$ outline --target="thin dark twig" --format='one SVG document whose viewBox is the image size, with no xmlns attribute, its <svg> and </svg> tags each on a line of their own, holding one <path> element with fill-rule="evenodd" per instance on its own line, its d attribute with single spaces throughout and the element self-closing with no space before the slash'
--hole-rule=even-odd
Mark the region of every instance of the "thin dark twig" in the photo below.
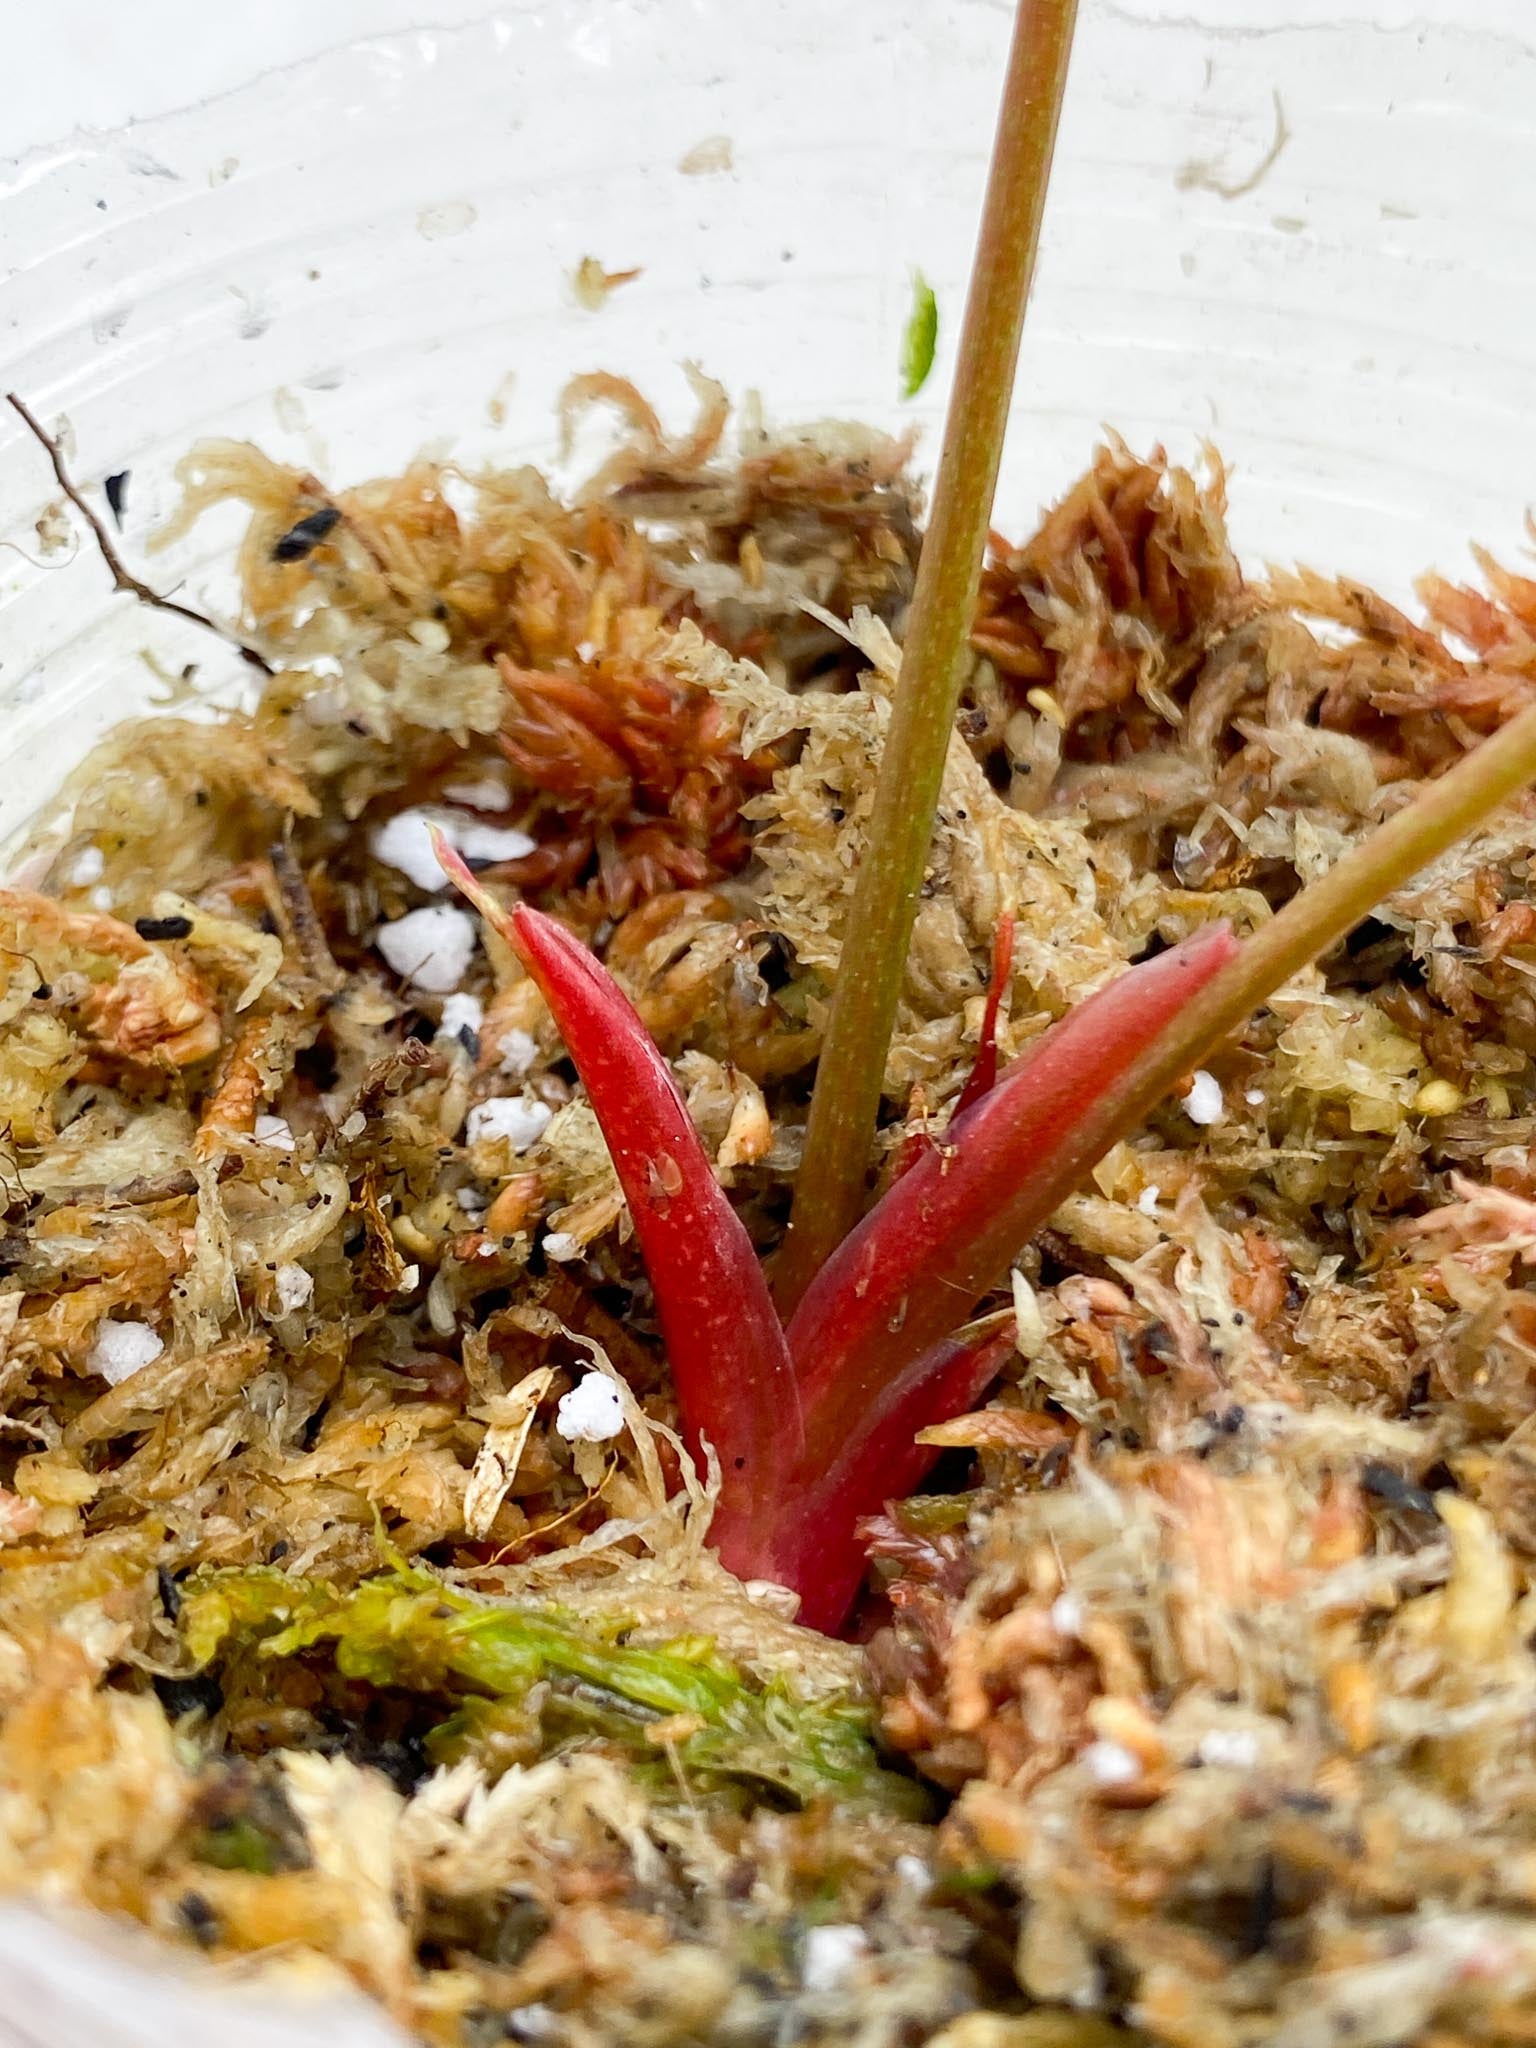
<svg viewBox="0 0 1536 2048">
<path fill-rule="evenodd" d="M 48 1188 L 28 1197 L 33 1201 L 53 1197 L 72 1206 L 93 1205 L 109 1207 L 152 1205 L 196 1194 L 199 1182 L 190 1168 L 177 1168 L 156 1175 L 135 1177 L 122 1182 Z M 215 1176 L 221 1183 L 241 1173 L 244 1162 L 237 1154 L 226 1154 L 218 1163 Z M 30 1243 L 24 1234 L 0 1236 L 0 1271 L 8 1262 L 15 1264 L 14 1246 Z"/>
<path fill-rule="evenodd" d="M 7 392 L 6 400 L 47 454 L 60 490 L 88 525 L 117 590 L 131 595 L 147 606 L 173 614 L 212 633 L 236 650 L 245 661 L 267 676 L 273 673 L 271 665 L 258 651 L 204 613 L 160 593 L 127 570 L 102 520 L 69 477 L 57 439 L 48 433 L 24 401 L 15 392 Z"/>
<path fill-rule="evenodd" d="M 154 1176 L 143 1176 L 95 1190 L 70 1190 L 71 1201 L 94 1199 L 108 1205 L 121 1204 L 137 1206 L 153 1204 L 185 1197 L 198 1192 L 198 1181 L 191 1169 L 178 1169 Z M 227 1154 L 218 1161 L 215 1171 L 217 1180 L 221 1183 L 239 1174 L 244 1163 L 237 1155 Z"/>
<path fill-rule="evenodd" d="M 290 846 L 281 840 L 272 846 L 269 854 L 282 915 L 305 972 L 325 996 L 336 994 L 346 979 L 331 954 L 322 923 L 315 906 L 304 873 Z"/>
</svg>

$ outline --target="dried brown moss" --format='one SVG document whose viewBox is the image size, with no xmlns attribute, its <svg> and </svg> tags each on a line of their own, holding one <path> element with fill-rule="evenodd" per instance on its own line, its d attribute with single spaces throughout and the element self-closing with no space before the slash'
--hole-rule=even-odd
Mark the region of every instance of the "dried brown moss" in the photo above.
<svg viewBox="0 0 1536 2048">
<path fill-rule="evenodd" d="M 956 1492 L 893 1506 L 876 1526 L 868 1649 L 807 1638 L 768 1591 L 735 1587 L 707 1552 L 708 1482 L 680 1464 L 666 1364 L 606 1150 L 537 993 L 500 951 L 474 949 L 455 988 L 402 980 L 377 949 L 379 927 L 444 899 L 380 856 L 376 827 L 423 804 L 534 842 L 488 870 L 575 920 L 637 1001 L 762 1249 L 777 1240 L 882 732 L 918 532 L 906 447 L 850 426 L 774 438 L 751 419 L 728 454 L 724 397 L 701 379 L 696 426 L 674 440 L 630 385 L 596 377 L 572 390 L 625 424 L 614 458 L 570 505 L 531 471 L 466 475 L 433 463 L 345 492 L 228 443 L 188 458 L 188 518 L 221 497 L 247 504 L 244 627 L 278 670 L 248 714 L 120 734 L 71 781 L 38 888 L 5 893 L 1 1010 L 0 1872 L 229 1954 L 323 1954 L 429 2039 L 478 2043 L 522 2026 L 574 2043 L 803 2038 L 995 2048 L 1519 2041 L 1536 1986 L 1533 1600 L 1536 1470 L 1525 1439 L 1536 1369 L 1536 927 L 1527 803 L 1402 890 L 1337 956 L 1294 981 L 1214 1064 L 1216 1122 L 1168 1102 L 1020 1254 L 1013 1295 L 1019 1354 L 989 1407 L 944 1427 Z M 1429 582 L 1424 623 L 1317 573 L 1244 577 L 1225 531 L 1225 482 L 1113 446 L 1022 546 L 994 546 L 887 1080 L 888 1142 L 945 1116 L 973 1056 L 997 918 L 1018 919 L 1004 1054 L 1127 963 L 1218 914 L 1252 926 L 1529 695 L 1536 665 L 1532 587 L 1485 564 L 1489 594 Z M 727 1659 L 753 1697 L 870 1716 L 934 1803 L 930 1822 L 689 1783 L 686 1717 L 642 1725 L 541 1675 L 469 1706 L 438 1671 L 353 1667 L 320 1637 L 276 1658 L 241 1638 L 199 1669 L 177 1619 L 186 1574 L 281 1571 L 346 1594 L 382 1569 L 431 1571 L 458 1593 L 561 1609 L 601 1642 Z M 626 1425 L 609 1444 L 570 1444 L 555 1425 L 560 1397 L 591 1369 L 616 1376 Z M 102 1376 L 124 1322 L 164 1347 L 115 1385 Z"/>
</svg>

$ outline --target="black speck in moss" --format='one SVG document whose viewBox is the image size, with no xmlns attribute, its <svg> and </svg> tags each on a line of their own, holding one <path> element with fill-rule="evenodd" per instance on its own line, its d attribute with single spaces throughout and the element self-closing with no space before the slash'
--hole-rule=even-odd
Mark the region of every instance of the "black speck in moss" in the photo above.
<svg viewBox="0 0 1536 2048">
<path fill-rule="evenodd" d="M 216 1910 L 202 1893 L 189 1890 L 179 1900 L 177 1909 L 179 1916 L 188 1932 L 201 1948 L 210 1949 L 216 1946 L 220 1937 L 220 1922 Z"/>
<path fill-rule="evenodd" d="M 165 941 L 183 939 L 189 936 L 193 930 L 192 920 L 184 915 L 173 915 L 159 918 L 148 917 L 135 919 L 134 929 L 139 936 L 148 941 Z"/>
<path fill-rule="evenodd" d="M 299 520 L 272 545 L 272 560 L 281 563 L 290 563 L 302 560 L 329 535 L 339 522 L 342 514 L 335 506 L 325 506 Z"/>
</svg>

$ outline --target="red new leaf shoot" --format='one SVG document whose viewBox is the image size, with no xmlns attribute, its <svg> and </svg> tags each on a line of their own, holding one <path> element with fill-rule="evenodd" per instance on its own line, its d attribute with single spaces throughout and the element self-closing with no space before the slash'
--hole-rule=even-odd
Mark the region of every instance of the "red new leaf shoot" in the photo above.
<svg viewBox="0 0 1536 2048">
<path fill-rule="evenodd" d="M 722 1463 L 722 1490 L 713 1533 L 727 1564 L 737 1565 L 785 1511 L 785 1479 L 798 1464 L 803 1438 L 797 1380 L 756 1252 L 714 1173 L 670 1070 L 622 990 L 583 943 L 555 920 L 524 904 L 503 908 L 438 834 L 433 845 L 445 871 L 513 950 L 544 996 L 583 1082 L 611 1154 L 650 1277 L 690 1450 L 708 1438 Z"/>
<path fill-rule="evenodd" d="M 1237 942 L 1225 925 L 1212 925 L 1169 951 L 1131 970 L 1068 1013 L 1002 1075 L 992 1090 L 955 1118 L 934 1148 L 917 1159 L 823 1266 L 788 1327 L 790 1349 L 804 1377 L 810 1457 L 831 1456 L 889 1382 L 946 1336 L 984 1293 L 1001 1281 L 1021 1247 L 1079 1182 L 1103 1149 L 1096 1130 L 1087 1147 L 1080 1140 L 1095 1104 L 1237 954 Z"/>
<path fill-rule="evenodd" d="M 1000 917 L 994 936 L 992 966 L 977 1055 L 957 1102 L 955 1113 L 958 1117 L 995 1086 L 998 1070 L 997 1030 L 1000 1008 L 1012 968 L 1016 922 L 1014 912 L 1008 911 Z"/>
</svg>

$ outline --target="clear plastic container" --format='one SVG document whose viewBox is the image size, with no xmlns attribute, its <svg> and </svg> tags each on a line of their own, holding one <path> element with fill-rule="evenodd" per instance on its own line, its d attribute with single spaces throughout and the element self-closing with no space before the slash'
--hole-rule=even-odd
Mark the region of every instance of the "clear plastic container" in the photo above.
<svg viewBox="0 0 1536 2048">
<path fill-rule="evenodd" d="M 572 372 L 605 367 L 635 379 L 672 422 L 687 417 L 689 357 L 783 422 L 838 413 L 913 426 L 936 445 L 1012 8 L 1001 0 L 514 0 L 498 8 L 441 0 L 433 29 L 413 29 L 414 0 L 283 0 L 237 17 L 193 0 L 58 0 L 15 24 L 0 96 L 0 133 L 26 152 L 0 170 L 0 382 L 65 431 L 72 473 L 86 487 L 127 471 L 123 553 L 162 587 L 226 608 L 234 520 L 210 521 L 172 555 L 146 558 L 144 543 L 174 502 L 174 462 L 199 435 L 244 435 L 340 484 L 397 466 L 424 444 L 473 461 L 553 458 L 557 392 Z M 1208 437 L 1232 463 L 1232 527 L 1248 560 L 1307 560 L 1407 597 L 1418 570 L 1466 568 L 1469 539 L 1516 556 L 1536 464 L 1536 31 L 1529 0 L 1376 0 L 1343 19 L 1322 0 L 1085 0 L 997 519 L 1014 534 L 1080 469 L 1103 425 L 1189 458 Z M 242 684 L 219 643 L 118 596 L 89 541 L 51 542 L 58 496 L 42 452 L 7 411 L 0 421 L 0 682 L 7 727 L 0 842 L 14 839 L 59 777 L 109 724 L 152 703 L 185 662 L 210 700 Z M 27 1938 L 10 1919 L 11 1969 L 50 1987 L 50 2041 L 202 2037 Z M 936 373 L 913 404 L 899 401 L 896 369 L 915 267 L 936 285 L 942 319 Z M 577 304 L 570 273 L 584 256 L 639 273 L 592 312 Z"/>
<path fill-rule="evenodd" d="M 88 118 L 149 117 L 31 150 L 0 179 L 0 380 L 50 420 L 67 419 L 78 480 L 129 471 L 123 547 L 159 580 L 225 602 L 231 524 L 208 523 L 179 553 L 145 566 L 142 545 L 173 499 L 173 462 L 199 434 L 244 434 L 340 483 L 390 468 L 423 444 L 505 461 L 554 453 L 556 393 L 570 372 L 604 366 L 633 377 L 674 420 L 690 403 L 679 363 L 690 357 L 784 421 L 838 412 L 911 423 L 936 445 L 1011 8 L 996 0 L 572 0 L 445 11 L 462 24 L 315 48 L 350 23 L 409 19 L 411 0 L 339 0 L 317 12 L 284 1 L 225 35 L 190 0 L 151 0 L 128 37 L 114 10 L 68 0 L 28 24 L 0 101 L 12 137 L 61 117 L 75 75 Z M 1080 468 L 1101 425 L 1189 456 L 1210 436 L 1233 465 L 1233 525 L 1249 559 L 1311 559 L 1405 595 L 1422 567 L 1462 568 L 1469 538 L 1514 552 L 1535 467 L 1536 65 L 1527 0 L 1378 0 L 1377 21 L 1338 21 L 1316 0 L 1224 0 L 1203 23 L 1152 0 L 1085 2 L 998 518 L 1015 532 Z M 8 716 L 0 843 L 93 736 L 164 688 L 140 650 L 216 692 L 234 679 L 219 647 L 115 596 L 92 548 L 43 554 L 35 522 L 56 495 L 43 456 L 6 414 L 0 436 L 0 690 Z M 896 363 L 915 265 L 937 286 L 942 327 L 936 372 L 914 405 L 899 404 Z M 591 313 L 576 304 L 569 273 L 584 256 L 642 273 Z"/>
</svg>

